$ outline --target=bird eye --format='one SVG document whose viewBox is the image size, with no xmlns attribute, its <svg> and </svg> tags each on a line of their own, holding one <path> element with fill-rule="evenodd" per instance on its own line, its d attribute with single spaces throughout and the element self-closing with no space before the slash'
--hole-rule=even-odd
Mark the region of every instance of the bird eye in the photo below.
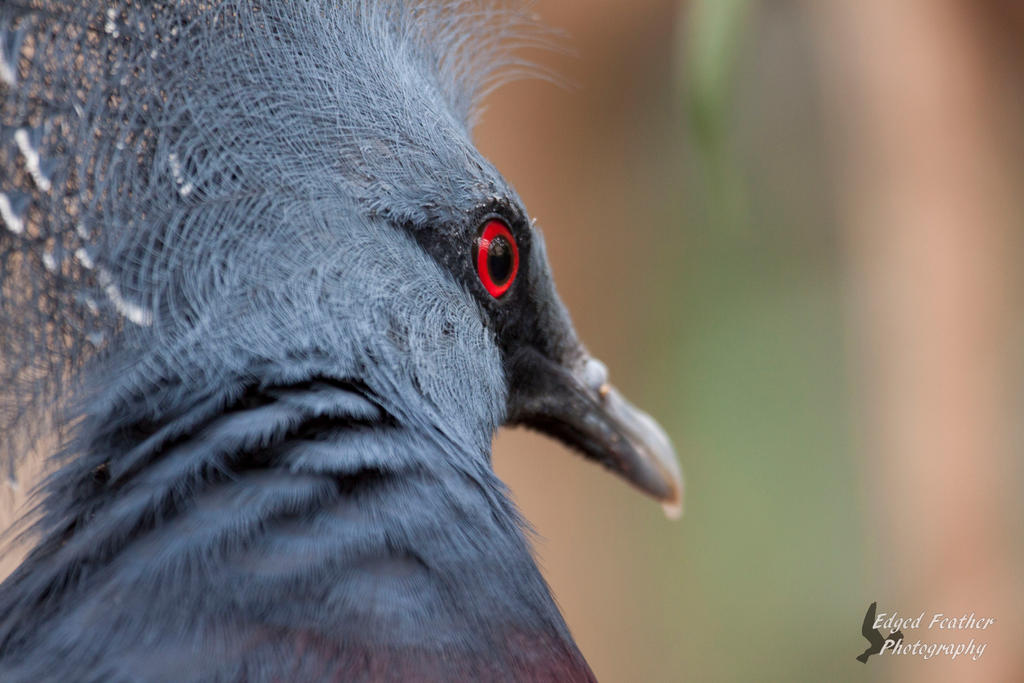
<svg viewBox="0 0 1024 683">
<path fill-rule="evenodd" d="M 476 265 L 478 274 L 484 286 L 495 299 L 501 296 L 509 289 L 516 277 L 519 261 L 518 249 L 514 238 L 507 226 L 499 220 L 490 220 L 484 227 L 477 244 Z"/>
</svg>

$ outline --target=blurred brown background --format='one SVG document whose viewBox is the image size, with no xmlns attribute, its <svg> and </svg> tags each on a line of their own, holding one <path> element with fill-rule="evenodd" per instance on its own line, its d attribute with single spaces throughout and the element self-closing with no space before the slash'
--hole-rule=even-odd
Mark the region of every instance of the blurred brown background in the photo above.
<svg viewBox="0 0 1024 683">
<path fill-rule="evenodd" d="M 719 0 L 538 2 L 542 20 L 565 31 L 577 56 L 538 56 L 575 85 L 563 90 L 541 82 L 516 82 L 492 96 L 476 136 L 482 149 L 515 185 L 544 230 L 560 290 L 590 351 L 607 362 L 620 389 L 659 419 L 676 440 L 687 481 L 686 515 L 678 524 L 665 521 L 657 505 L 546 439 L 518 430 L 498 436 L 495 463 L 537 531 L 537 555 L 584 653 L 602 681 L 752 680 L 1024 680 L 1024 602 L 1021 589 L 1024 380 L 1022 257 L 1024 14 L 1017 3 L 962 0 Z M 986 615 L 999 620 L 985 632 L 907 631 L 910 642 L 990 642 L 982 659 L 853 658 L 868 646 L 859 633 L 867 605 L 877 599 L 880 611 Z"/>
</svg>

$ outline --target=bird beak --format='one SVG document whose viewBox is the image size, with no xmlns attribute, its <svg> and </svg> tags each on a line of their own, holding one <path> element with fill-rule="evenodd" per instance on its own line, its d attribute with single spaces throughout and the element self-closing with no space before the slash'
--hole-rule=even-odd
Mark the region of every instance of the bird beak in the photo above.
<svg viewBox="0 0 1024 683">
<path fill-rule="evenodd" d="M 511 422 L 533 428 L 552 436 L 581 451 L 587 457 L 601 463 L 637 487 L 660 501 L 667 516 L 674 520 L 681 516 L 683 504 L 683 482 L 675 451 L 667 435 L 654 419 L 631 404 L 609 383 L 605 366 L 596 359 L 584 357 L 568 366 L 548 359 L 544 354 L 531 350 L 517 358 L 516 378 L 510 398 Z"/>
</svg>

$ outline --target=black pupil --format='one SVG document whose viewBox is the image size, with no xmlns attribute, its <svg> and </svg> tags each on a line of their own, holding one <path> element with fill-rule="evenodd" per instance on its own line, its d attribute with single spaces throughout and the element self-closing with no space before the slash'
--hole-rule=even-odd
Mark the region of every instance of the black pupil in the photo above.
<svg viewBox="0 0 1024 683">
<path fill-rule="evenodd" d="M 491 240 L 488 247 L 487 266 L 492 281 L 498 285 L 504 284 L 512 274 L 513 262 L 512 246 L 506 237 L 499 235 Z"/>
</svg>

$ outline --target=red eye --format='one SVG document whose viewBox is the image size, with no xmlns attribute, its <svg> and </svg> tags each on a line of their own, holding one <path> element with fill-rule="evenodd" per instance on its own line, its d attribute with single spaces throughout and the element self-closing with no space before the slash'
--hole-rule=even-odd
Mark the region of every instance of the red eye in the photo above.
<svg viewBox="0 0 1024 683">
<path fill-rule="evenodd" d="M 498 220 L 491 220 L 485 225 L 477 244 L 476 266 L 478 274 L 485 288 L 495 298 L 502 296 L 509 288 L 515 279 L 519 263 L 518 249 L 514 238 L 506 225 Z"/>
</svg>

